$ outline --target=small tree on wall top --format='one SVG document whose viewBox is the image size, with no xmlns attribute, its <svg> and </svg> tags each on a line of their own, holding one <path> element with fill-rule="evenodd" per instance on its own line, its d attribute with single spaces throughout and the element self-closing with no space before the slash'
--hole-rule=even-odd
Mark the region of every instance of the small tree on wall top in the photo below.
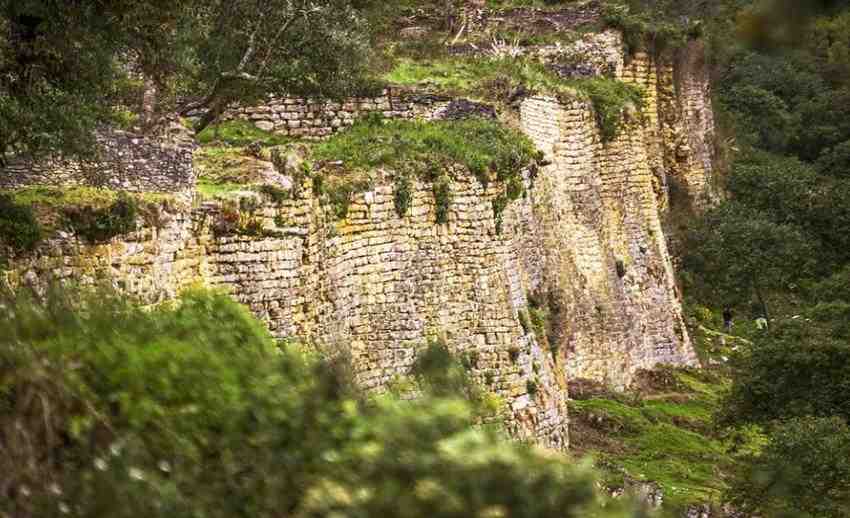
<svg viewBox="0 0 850 518">
<path fill-rule="evenodd" d="M 156 85 L 158 110 L 198 114 L 200 130 L 212 122 L 233 103 L 255 101 L 269 94 L 291 93 L 324 96 L 348 96 L 363 87 L 362 75 L 369 48 L 367 13 L 373 0 L 176 0 L 116 1 L 0 0 L 0 153 L 48 149 L 79 157 L 94 148 L 93 131 L 98 125 L 127 119 L 125 107 L 135 105 L 149 85 L 143 86 L 142 77 Z"/>
</svg>

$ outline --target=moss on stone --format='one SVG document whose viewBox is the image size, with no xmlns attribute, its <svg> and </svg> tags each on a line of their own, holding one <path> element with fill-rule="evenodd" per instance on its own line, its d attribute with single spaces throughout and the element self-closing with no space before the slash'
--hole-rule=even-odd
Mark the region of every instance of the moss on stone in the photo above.
<svg viewBox="0 0 850 518">
<path fill-rule="evenodd" d="M 451 94 L 478 97 L 497 103 L 509 103 L 519 92 L 550 95 L 563 100 L 586 99 L 592 103 L 603 140 L 608 141 L 616 137 L 624 124 L 626 112 L 630 109 L 642 110 L 644 102 L 644 92 L 640 87 L 607 77 L 576 78 L 566 79 L 560 77 L 541 63 L 522 59 L 477 59 L 458 57 L 448 57 L 441 60 L 418 62 L 402 60 L 385 76 L 388 81 L 401 85 L 412 86 L 426 84 Z"/>
</svg>

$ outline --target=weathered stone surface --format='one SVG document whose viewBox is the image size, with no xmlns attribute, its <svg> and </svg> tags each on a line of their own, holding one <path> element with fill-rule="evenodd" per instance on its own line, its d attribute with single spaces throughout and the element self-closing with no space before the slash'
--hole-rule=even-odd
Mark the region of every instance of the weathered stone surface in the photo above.
<svg viewBox="0 0 850 518">
<path fill-rule="evenodd" d="M 185 135 L 186 130 L 172 124 L 163 128 L 164 134 L 153 136 L 118 130 L 101 130 L 96 137 L 99 147 L 99 157 L 87 162 L 61 160 L 45 157 L 35 161 L 23 157 L 11 160 L 5 168 L 0 168 L 0 188 L 15 188 L 33 185 L 46 185 L 61 186 L 74 185 L 102 187 L 137 192 L 186 192 L 195 188 L 196 178 L 192 163 L 192 157 L 195 147 L 194 141 Z"/>
<path fill-rule="evenodd" d="M 663 363 L 693 365 L 697 362 L 685 329 L 660 215 L 666 203 L 668 175 L 678 177 L 694 196 L 705 190 L 712 160 L 708 145 L 712 127 L 705 78 L 694 55 L 686 66 L 640 54 L 612 65 L 619 78 L 645 87 L 647 103 L 643 116 L 630 121 L 613 142 L 602 142 L 590 103 L 531 96 L 520 105 L 520 126 L 546 156 L 549 166 L 523 175 L 527 195 L 507 205 L 498 232 L 492 203 L 505 187 L 493 182 L 486 190 L 470 173 L 455 169 L 451 175 L 452 200 L 447 225 L 437 225 L 431 185 L 414 183 L 409 211 L 401 218 L 395 212 L 392 172 L 376 171 L 372 190 L 353 196 L 347 220 L 335 221 L 308 184 L 296 190 L 302 195 L 275 205 L 266 201 L 253 213 L 276 237 L 218 236 L 211 231 L 225 209 L 219 201 L 167 212 L 160 228 L 145 228 L 104 245 L 86 245 L 67 233 L 48 242 L 32 256 L 14 259 L 6 276 L 11 283 L 41 285 L 54 278 L 90 283 L 106 278 L 148 303 L 169 299 L 194 282 L 222 288 L 247 305 L 279 337 L 301 336 L 328 351 L 349 350 L 358 382 L 368 390 L 382 390 L 397 376 L 407 373 L 418 351 L 430 338 L 442 337 L 454 352 L 468 353 L 473 377 L 504 400 L 506 424 L 513 434 L 555 448 L 567 448 L 567 380 L 586 378 L 624 388 L 637 370 Z M 339 104 L 287 98 L 235 114 L 253 120 L 274 120 L 275 131 L 300 131 L 311 137 L 330 133 L 367 110 L 403 117 L 453 113 L 452 100 L 425 96 L 403 105 L 389 92 L 380 99 L 355 99 Z M 546 341 L 523 329 L 519 315 L 529 309 L 529 296 L 548 305 L 551 325 Z"/>
</svg>

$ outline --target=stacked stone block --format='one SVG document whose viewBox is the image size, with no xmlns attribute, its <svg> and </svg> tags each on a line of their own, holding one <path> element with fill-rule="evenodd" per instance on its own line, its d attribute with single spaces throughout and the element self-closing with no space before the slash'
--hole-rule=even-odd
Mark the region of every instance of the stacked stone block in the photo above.
<svg viewBox="0 0 850 518">
<path fill-rule="evenodd" d="M 194 141 L 184 136 L 185 128 L 171 127 L 174 134 L 163 137 L 113 129 L 99 131 L 96 135 L 98 146 L 98 155 L 89 161 L 65 160 L 55 157 L 20 157 L 11 160 L 4 168 L 0 168 L 0 188 L 18 188 L 33 185 L 66 186 L 90 186 L 137 192 L 163 192 L 186 193 L 194 189 L 196 181 L 192 158 L 195 147 Z"/>
</svg>

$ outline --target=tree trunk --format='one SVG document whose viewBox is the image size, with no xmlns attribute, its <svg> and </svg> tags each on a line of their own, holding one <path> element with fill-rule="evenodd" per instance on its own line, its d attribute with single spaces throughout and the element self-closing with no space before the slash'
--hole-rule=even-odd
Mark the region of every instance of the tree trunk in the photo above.
<svg viewBox="0 0 850 518">
<path fill-rule="evenodd" d="M 145 75 L 141 103 L 141 120 L 144 131 L 150 131 L 156 123 L 156 116 L 158 96 L 158 88 L 154 80 Z"/>
<path fill-rule="evenodd" d="M 195 127 L 195 131 L 199 133 L 219 119 L 225 112 L 231 103 L 224 99 L 214 99 L 208 108 L 200 118 Z"/>
<path fill-rule="evenodd" d="M 764 318 L 769 321 L 769 315 L 767 305 L 763 296 L 760 288 L 757 282 L 754 286 L 755 293 L 762 310 Z"/>
</svg>

